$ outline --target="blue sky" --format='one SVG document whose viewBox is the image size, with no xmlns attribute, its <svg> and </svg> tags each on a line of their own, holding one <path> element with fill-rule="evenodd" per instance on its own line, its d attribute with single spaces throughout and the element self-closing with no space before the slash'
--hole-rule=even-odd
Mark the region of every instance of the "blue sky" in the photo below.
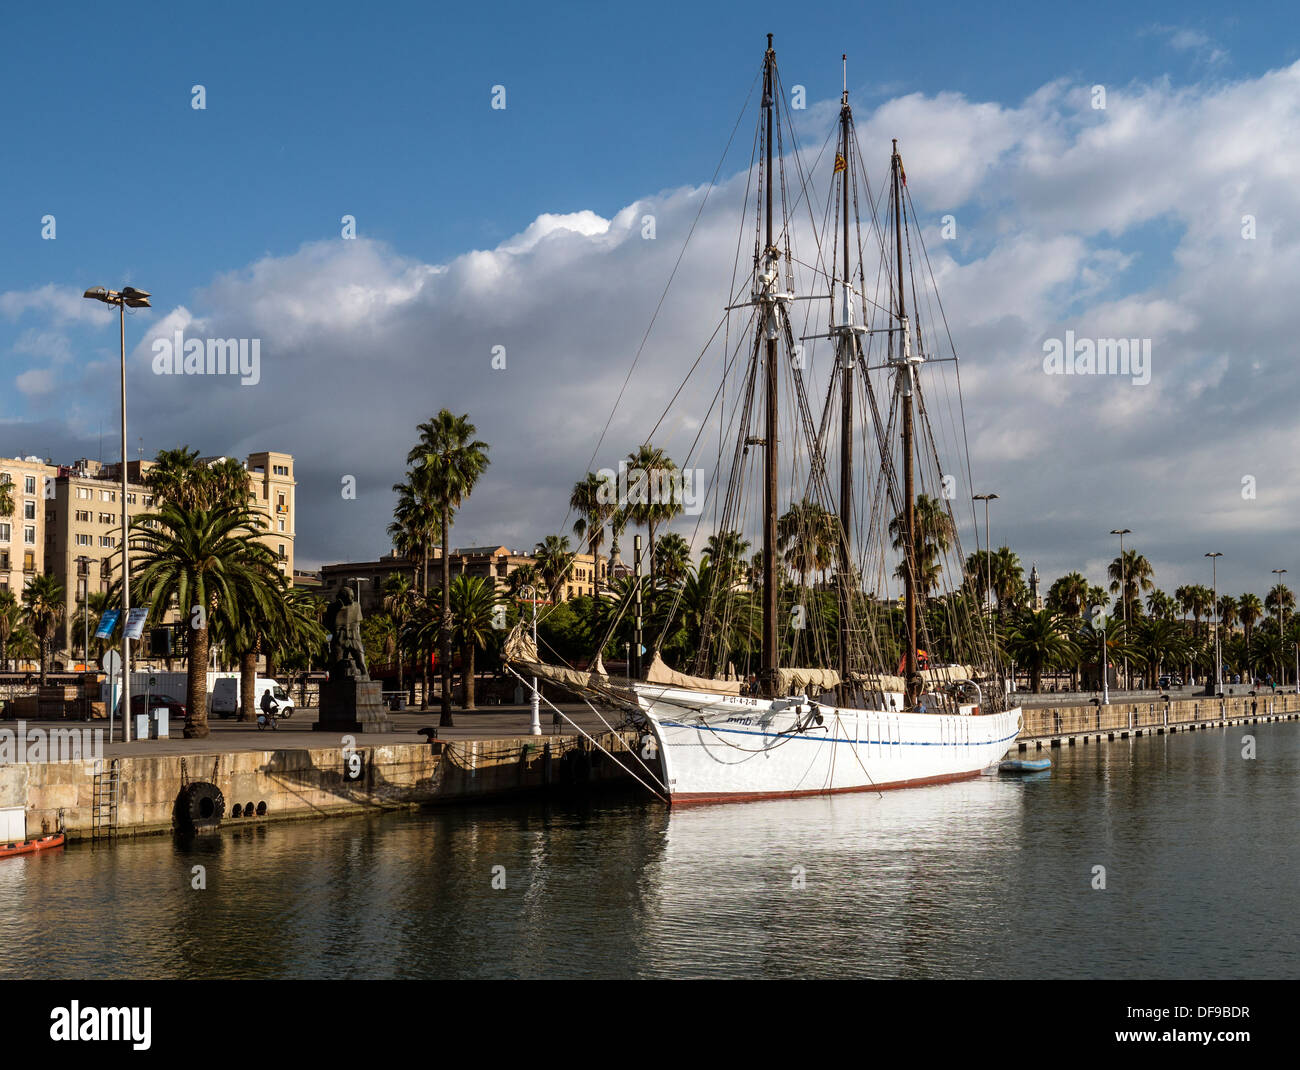
<svg viewBox="0 0 1300 1070">
<path fill-rule="evenodd" d="M 1261 3 L 1238 15 L 1212 4 L 842 6 L 662 4 L 648 10 L 601 5 L 140 4 L 121 20 L 90 4 L 9 10 L 0 44 L 0 87 L 11 104 L 0 120 L 0 358 L 0 454 L 96 455 L 99 419 L 116 420 L 116 326 L 70 297 L 93 285 L 133 284 L 154 292 L 156 308 L 127 324 L 135 345 L 174 324 L 260 331 L 268 353 L 264 392 L 197 396 L 148 376 L 147 348 L 133 357 L 146 454 L 190 440 L 206 452 L 289 449 L 299 456 L 302 562 L 373 556 L 383 549 L 387 486 L 399 477 L 411 427 L 442 405 L 472 413 L 496 449 L 492 483 L 465 509 L 459 541 L 530 544 L 563 521 L 553 504 L 582 473 L 595 434 L 568 426 L 522 426 L 521 409 L 581 404 L 604 417 L 696 208 L 689 192 L 710 180 L 773 31 L 784 84 L 807 86 L 809 137 L 840 93 L 840 53 L 848 51 L 850 92 L 879 174 L 891 134 L 918 148 L 910 186 L 923 212 L 957 211 L 963 234 L 949 249 L 959 350 L 974 363 L 969 385 L 1027 430 L 1009 447 L 991 423 L 973 461 L 994 482 L 1023 489 L 998 506 L 1018 551 L 1048 576 L 1097 563 L 1111 547 L 1080 530 L 1104 510 L 1144 519 L 1162 587 L 1197 580 L 1202 541 L 1233 545 L 1220 574 L 1242 584 L 1294 543 L 1291 419 L 1300 397 L 1269 372 L 1285 369 L 1296 327 L 1283 289 L 1243 328 L 1186 321 L 1234 280 L 1292 278 L 1297 184 L 1290 68 L 1300 56 L 1295 9 Z M 1040 374 L 1006 386 L 1006 369 L 1033 370 L 1044 334 L 1092 322 L 1099 333 L 1155 333 L 1166 376 L 1135 416 L 1128 400 L 1097 394 L 1092 420 L 1109 425 L 1094 481 L 1041 459 L 1053 435 L 1096 440 Z M 371 456 L 320 461 L 321 427 L 354 411 L 386 413 Z M 499 341 L 549 362 L 545 376 L 521 369 L 504 392 L 459 367 Z M 659 211 L 663 240 L 653 256 L 620 254 L 604 226 L 643 201 Z M 1217 275 L 1218 233 L 1259 204 L 1261 235 L 1250 270 Z M 711 329 L 719 300 L 675 307 L 665 347 L 696 345 Z M 333 499 L 339 471 L 365 473 L 364 507 L 343 515 Z M 1235 502 L 1240 472 L 1281 494 L 1247 518 Z M 722 181 L 744 168 L 753 126 L 746 115 Z M 1113 102 L 1103 117 L 1078 103 L 1091 85 L 1105 84 Z M 339 242 L 342 215 L 356 216 L 359 243 Z M 1226 430 L 1209 457 L 1204 450 L 1206 420 Z M 364 316 L 340 312 L 359 291 L 372 307 Z M 41 240 L 44 215 L 56 216 L 56 240 Z M 551 403 L 546 392 L 558 377 L 571 393 Z M 489 107 L 496 84 L 506 87 L 506 110 Z M 205 87 L 206 109 L 191 108 L 193 85 Z M 588 359 L 570 355 L 595 338 L 603 341 Z M 544 289 L 547 303 L 512 313 Z M 1062 481 L 1083 482 L 1063 503 Z"/>
<path fill-rule="evenodd" d="M 356 215 L 360 233 L 433 261 L 498 243 L 542 213 L 590 210 L 609 216 L 631 196 L 708 178 L 760 61 L 765 31 L 773 31 L 785 82 L 807 86 L 810 101 L 835 97 L 840 86 L 839 53 L 848 50 L 854 98 L 861 105 L 900 93 L 951 91 L 1011 105 L 1054 78 L 1116 85 L 1164 74 L 1177 84 L 1269 69 L 1296 59 L 1295 9 L 1285 4 L 1255 4 L 1244 21 L 1211 4 L 968 5 L 861 5 L 792 21 L 790 5 L 659 5 L 649 12 L 608 5 L 326 3 L 186 5 L 133 4 L 134 19 L 94 17 L 95 5 L 23 6 L 8 12 L 0 56 L 0 87 L 13 103 L 3 117 L 5 196 L 0 218 L 0 290 L 25 289 L 38 282 L 110 282 L 125 272 L 174 299 L 265 252 L 288 253 L 307 240 L 335 236 L 343 213 Z M 1206 35 L 1213 45 L 1175 47 L 1160 25 Z M 36 242 L 45 213 L 57 216 L 57 241 Z M 496 83 L 508 90 L 504 112 L 487 106 Z M 191 86 L 206 86 L 207 110 L 191 109 Z"/>
</svg>

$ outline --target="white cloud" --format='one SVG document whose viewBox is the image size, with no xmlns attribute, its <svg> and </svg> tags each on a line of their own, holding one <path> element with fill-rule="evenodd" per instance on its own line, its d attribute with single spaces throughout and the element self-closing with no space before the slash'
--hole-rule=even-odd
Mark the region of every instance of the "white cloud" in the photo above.
<svg viewBox="0 0 1300 1070">
<path fill-rule="evenodd" d="M 858 115 L 874 183 L 884 176 L 891 137 L 898 136 L 963 370 L 975 480 L 998 493 L 994 537 L 1036 561 L 1045 580 L 1112 552 L 1105 531 L 1128 525 L 1139 548 L 1171 564 L 1156 578 L 1166 589 L 1198 578 L 1203 541 L 1223 538 L 1225 578 L 1252 553 L 1284 557 L 1300 495 L 1294 346 L 1300 317 L 1292 292 L 1300 265 L 1300 72 L 1300 63 L 1249 80 L 1179 88 L 1162 81 L 1111 88 L 1105 112 L 1092 111 L 1086 87 L 1052 82 L 1013 107 L 914 93 Z M 185 441 L 210 453 L 285 448 L 298 456 L 301 560 L 368 558 L 383 548 L 391 496 L 416 424 L 443 406 L 470 414 L 491 446 L 492 465 L 457 521 L 454 541 L 528 545 L 563 523 L 570 486 L 582 475 L 704 195 L 700 187 L 659 192 L 628 191 L 628 205 L 608 219 L 592 211 L 543 215 L 502 244 L 431 265 L 368 240 L 318 242 L 216 279 L 184 308 L 153 312 L 131 356 L 132 403 L 148 452 Z M 594 466 L 611 465 L 650 431 L 722 314 L 739 234 L 742 262 L 752 243 L 752 217 L 737 214 L 746 179 L 735 175 L 713 192 Z M 261 339 L 262 383 L 152 375 L 149 342 L 179 328 L 191 334 Z M 1137 388 L 1126 379 L 1051 377 L 1042 372 L 1042 341 L 1069 329 L 1086 336 L 1152 338 L 1152 382 Z M 664 445 L 682 457 L 717 385 L 712 355 L 676 404 L 687 416 Z M 0 297 L 0 311 L 12 318 L 35 309 L 53 319 L 90 315 L 78 294 L 47 288 Z M 84 398 L 110 401 L 103 368 L 85 369 L 64 436 L 85 448 L 97 413 Z M 934 228 L 948 210 L 958 216 L 960 242 L 939 241 Z M 1242 500 L 1239 480 L 1247 472 L 1259 480 L 1259 499 Z M 338 487 L 343 474 L 357 476 L 359 499 L 342 500 Z M 1258 239 L 1241 239 L 1241 215 L 1258 219 Z M 640 237 L 645 213 L 656 216 L 656 239 Z M 496 346 L 505 347 L 506 370 L 491 367 Z M 45 381 L 29 370 L 28 393 Z"/>
</svg>

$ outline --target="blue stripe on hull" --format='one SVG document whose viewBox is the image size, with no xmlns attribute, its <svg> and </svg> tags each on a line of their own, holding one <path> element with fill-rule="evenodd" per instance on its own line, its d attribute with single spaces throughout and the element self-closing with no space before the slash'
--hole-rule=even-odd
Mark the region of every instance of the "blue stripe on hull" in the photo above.
<svg viewBox="0 0 1300 1070">
<path fill-rule="evenodd" d="M 673 727 L 718 733 L 739 734 L 774 739 L 791 740 L 798 739 L 812 742 L 827 743 L 849 743 L 861 745 L 889 745 L 967 747 L 983 747 L 1009 742 L 1018 738 L 1018 732 L 1000 739 L 981 741 L 951 742 L 939 741 L 863 740 L 811 735 L 813 734 L 774 733 L 732 728 L 720 728 L 709 725 L 697 724 L 690 724 L 660 720 L 659 724 L 663 727 Z"/>
</svg>

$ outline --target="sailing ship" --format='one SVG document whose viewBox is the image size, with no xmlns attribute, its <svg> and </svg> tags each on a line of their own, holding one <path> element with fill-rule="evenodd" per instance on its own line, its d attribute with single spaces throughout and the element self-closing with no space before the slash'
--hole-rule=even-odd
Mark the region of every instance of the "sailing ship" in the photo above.
<svg viewBox="0 0 1300 1070">
<path fill-rule="evenodd" d="M 896 140 L 890 157 L 887 206 L 878 212 L 859 149 L 845 75 L 830 188 L 821 231 L 813 220 L 814 255 L 797 257 L 789 212 L 806 198 L 811 211 L 811 182 L 794 150 L 788 162 L 803 180 L 796 198 L 788 190 L 781 87 L 771 36 L 763 58 L 761 110 L 751 169 L 756 224 L 750 268 L 730 296 L 726 314 L 746 317 L 740 343 L 724 353 L 723 387 L 731 381 L 731 414 L 710 413 L 733 433 L 718 455 L 731 457 L 728 479 L 715 481 L 714 531 L 762 531 L 754 600 L 735 576 L 711 569 L 691 673 L 668 667 L 653 642 L 648 667 L 640 666 L 643 584 L 639 569 L 624 611 L 636 622 L 627 676 L 607 674 L 599 654 L 588 671 L 547 664 L 519 627 L 507 643 L 506 659 L 520 674 L 560 684 L 595 708 L 621 708 L 647 741 L 636 760 L 672 805 L 910 787 L 972 777 L 1002 759 L 1020 734 L 1021 710 L 1011 707 L 982 599 L 963 566 L 951 501 L 955 479 L 940 461 L 924 372 L 952 358 L 943 357 L 918 313 L 938 303 L 917 281 L 919 238 Z M 828 342 L 834 357 L 820 419 L 813 418 L 807 351 Z M 792 309 L 803 299 L 828 308 L 826 330 L 797 336 Z M 813 527 L 834 552 L 830 562 L 798 554 Z M 834 583 L 809 591 L 807 573 L 832 566 Z M 756 643 L 745 644 L 746 613 L 762 620 Z M 863 242 L 879 256 L 868 290 Z M 809 295 L 795 292 L 796 266 L 813 282 Z M 893 579 L 901 580 L 901 611 L 886 591 Z M 857 440 L 871 463 L 853 464 Z M 790 509 L 782 513 L 781 484 L 788 488 Z M 861 201 L 869 217 L 864 238 Z M 657 771 L 641 759 L 656 755 Z M 925 494 L 927 482 L 944 493 Z"/>
</svg>

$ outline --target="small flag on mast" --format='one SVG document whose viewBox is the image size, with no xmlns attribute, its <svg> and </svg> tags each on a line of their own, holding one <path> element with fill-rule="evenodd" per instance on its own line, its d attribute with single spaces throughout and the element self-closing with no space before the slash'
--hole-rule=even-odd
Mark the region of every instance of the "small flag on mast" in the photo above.
<svg viewBox="0 0 1300 1070">
<path fill-rule="evenodd" d="M 838 173 L 847 169 L 847 164 L 845 159 L 842 154 L 837 153 L 835 158 L 834 173 Z"/>
</svg>

